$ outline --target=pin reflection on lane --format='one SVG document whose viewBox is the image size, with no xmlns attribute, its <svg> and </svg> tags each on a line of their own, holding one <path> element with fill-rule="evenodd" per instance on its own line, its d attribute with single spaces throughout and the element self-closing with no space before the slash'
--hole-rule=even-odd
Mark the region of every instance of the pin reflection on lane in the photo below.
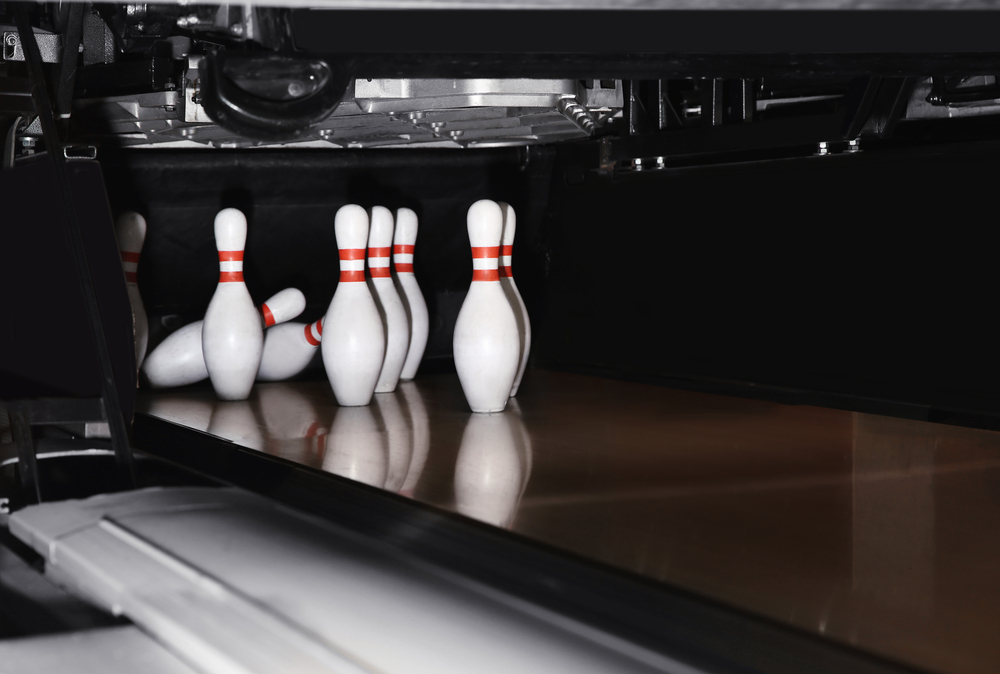
<svg viewBox="0 0 1000 674">
<path fill-rule="evenodd" d="M 414 382 L 406 381 L 399 384 L 398 389 L 404 398 L 410 424 L 410 436 L 412 443 L 412 447 L 408 470 L 399 494 L 412 498 L 423 471 L 428 455 L 430 447 L 430 425 L 426 408 L 420 390 Z"/>
<path fill-rule="evenodd" d="M 526 432 L 519 416 L 509 408 L 507 412 L 470 415 L 462 439 L 455 468 L 455 507 L 461 514 L 499 527 L 510 528 L 515 516 L 520 499 L 528 480 L 530 452 L 525 447 Z"/>
<path fill-rule="evenodd" d="M 258 450 L 264 450 L 264 437 L 250 401 L 219 401 L 215 403 L 207 432 L 213 435 L 227 439 L 238 445 Z"/>
<path fill-rule="evenodd" d="M 321 416 L 312 398 L 293 386 L 283 383 L 273 383 L 256 385 L 257 400 L 266 433 L 265 452 L 318 469 L 322 460 L 329 421 Z"/>
<path fill-rule="evenodd" d="M 341 407 L 337 411 L 326 442 L 326 449 L 322 466 L 325 471 L 380 488 L 384 487 L 388 473 L 388 456 L 385 429 L 380 426 L 369 406 L 357 406 L 353 407 Z"/>
<path fill-rule="evenodd" d="M 395 493 L 401 489 L 407 476 L 412 454 L 412 445 L 410 428 L 404 416 L 399 400 L 394 392 L 376 393 L 373 397 L 374 402 L 386 430 L 388 455 L 388 468 L 384 489 Z"/>
</svg>

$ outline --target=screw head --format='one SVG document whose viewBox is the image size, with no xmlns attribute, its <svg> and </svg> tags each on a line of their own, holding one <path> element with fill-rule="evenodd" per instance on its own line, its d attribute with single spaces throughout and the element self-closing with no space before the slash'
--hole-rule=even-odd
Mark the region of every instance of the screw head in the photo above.
<svg viewBox="0 0 1000 674">
<path fill-rule="evenodd" d="M 230 31 L 233 35 L 238 36 L 242 36 L 244 32 L 244 28 L 242 23 L 236 22 L 230 26 Z"/>
</svg>

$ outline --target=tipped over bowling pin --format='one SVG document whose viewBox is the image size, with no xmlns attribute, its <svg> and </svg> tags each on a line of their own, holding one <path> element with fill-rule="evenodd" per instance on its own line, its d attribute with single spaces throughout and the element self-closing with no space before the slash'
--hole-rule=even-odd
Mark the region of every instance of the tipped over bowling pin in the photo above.
<svg viewBox="0 0 1000 674">
<path fill-rule="evenodd" d="M 473 260 L 473 276 L 470 288 L 457 318 L 453 340 L 454 360 L 463 391 L 473 412 L 498 412 L 503 410 L 509 397 L 520 361 L 520 339 L 516 317 L 500 283 L 498 269 L 498 259 L 503 223 L 501 208 L 491 200 L 480 200 L 469 208 L 467 221 Z"/>
<path fill-rule="evenodd" d="M 383 363 L 386 343 L 380 315 L 365 280 L 364 266 L 369 225 L 367 212 L 358 205 L 347 205 L 340 208 L 335 217 L 335 233 L 340 259 L 340 279 L 328 310 L 324 318 L 325 332 L 321 345 L 323 361 L 334 395 L 341 406 L 362 406 L 370 403 Z"/>
<path fill-rule="evenodd" d="M 206 368 L 217 396 L 224 401 L 245 400 L 249 395 L 259 367 L 263 346 L 263 328 L 243 277 L 243 262 L 247 231 L 247 223 L 244 214 L 237 209 L 230 208 L 220 211 L 215 219 L 215 235 L 220 263 L 220 280 L 206 313 L 202 333 L 203 349 Z"/>
<path fill-rule="evenodd" d="M 184 326 L 171 334 L 153 350 L 145 361 L 143 370 L 152 388 L 167 388 L 189 385 L 205 379 L 209 376 L 204 357 L 202 333 L 204 321 L 199 320 Z M 305 308 L 305 296 L 297 289 L 288 287 L 270 298 L 258 309 L 259 322 L 266 328 L 283 323 L 299 315 Z"/>
<path fill-rule="evenodd" d="M 509 396 L 515 397 L 525 371 L 531 344 L 531 326 L 526 307 L 512 275 L 511 266 L 512 252 L 516 223 L 516 218 L 513 208 L 507 204 L 500 201 L 499 205 L 504 217 L 499 270 L 500 281 L 517 318 L 520 340 L 520 361 L 517 373 Z"/>
<path fill-rule="evenodd" d="M 127 290 L 132 308 L 137 372 L 142 365 L 148 342 L 148 320 L 137 284 L 137 268 L 146 233 L 146 221 L 140 214 L 129 211 L 120 215 L 116 224 L 116 234 L 127 285 Z"/>
<path fill-rule="evenodd" d="M 296 322 L 286 323 L 267 330 L 265 334 L 263 353 L 257 376 L 257 381 L 279 381 L 295 376 L 304 370 L 314 357 L 321 343 L 323 330 L 322 319 L 310 324 Z"/>
<path fill-rule="evenodd" d="M 383 207 L 377 206 L 372 209 L 368 245 L 369 287 L 378 308 L 386 338 L 386 348 L 383 363 L 375 389 L 375 393 L 387 393 L 395 390 L 405 361 L 410 339 L 410 332 L 405 308 L 391 277 L 390 260 L 393 238 L 393 220 L 391 212 Z"/>
<path fill-rule="evenodd" d="M 409 322 L 410 335 L 408 348 L 400 379 L 406 382 L 414 378 L 423 356 L 428 338 L 429 322 L 427 306 L 414 274 L 413 261 L 418 228 L 417 216 L 410 208 L 397 209 L 393 244 L 394 268 Z"/>
</svg>

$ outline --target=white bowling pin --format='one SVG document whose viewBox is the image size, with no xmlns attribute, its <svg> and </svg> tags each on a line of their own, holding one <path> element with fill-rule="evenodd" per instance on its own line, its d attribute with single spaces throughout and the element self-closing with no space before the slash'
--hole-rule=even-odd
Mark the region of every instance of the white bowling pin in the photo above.
<svg viewBox="0 0 1000 674">
<path fill-rule="evenodd" d="M 524 482 L 522 459 L 507 413 L 486 415 L 472 414 L 464 431 L 455 467 L 454 484 L 456 509 L 462 514 L 487 523 L 506 528 L 510 526 L 516 513 Z"/>
<path fill-rule="evenodd" d="M 132 305 L 137 372 L 144 359 L 148 341 L 148 320 L 137 284 L 137 268 L 147 229 L 146 221 L 140 214 L 130 211 L 120 214 L 116 224 L 116 234 L 126 281 L 129 298 Z"/>
<path fill-rule="evenodd" d="M 429 331 L 429 323 L 427 306 L 413 271 L 413 262 L 418 223 L 416 215 L 410 208 L 397 209 L 393 246 L 394 266 L 402 300 L 408 317 L 410 333 L 408 348 L 400 379 L 406 381 L 413 379 L 419 366 L 425 350 Z"/>
<path fill-rule="evenodd" d="M 153 388 L 166 388 L 189 385 L 205 379 L 209 376 L 204 357 L 202 332 L 204 321 L 195 321 L 173 332 L 151 352 L 144 362 L 143 371 Z M 288 287 L 267 300 L 258 310 L 259 321 L 265 327 L 284 322 L 299 315 L 305 309 L 305 296 L 297 289 Z"/>
<path fill-rule="evenodd" d="M 325 471 L 380 488 L 385 484 L 388 468 L 388 459 L 383 430 L 378 424 L 370 408 L 366 407 L 343 407 L 337 410 L 326 443 L 326 449 L 322 466 Z"/>
<path fill-rule="evenodd" d="M 261 451 L 264 447 L 263 434 L 259 423 L 251 405 L 247 400 L 240 401 L 220 401 L 215 404 L 207 433 L 229 440 L 238 445 Z"/>
<path fill-rule="evenodd" d="M 405 496 L 412 497 L 416 486 L 422 474 L 430 448 L 430 426 L 426 408 L 420 392 L 415 383 L 411 382 L 401 382 L 399 389 L 404 397 L 411 426 L 412 449 L 410 463 L 405 480 L 399 493 Z"/>
<path fill-rule="evenodd" d="M 262 359 L 257 375 L 257 381 L 278 381 L 292 377 L 303 371 L 312 360 L 321 343 L 323 326 L 321 319 L 309 324 L 294 322 L 286 323 L 267 330 L 265 334 Z"/>
<path fill-rule="evenodd" d="M 247 223 L 244 214 L 237 209 L 229 208 L 221 211 L 215 218 L 215 235 L 220 263 L 220 281 L 206 312 L 202 333 L 204 358 L 210 379 L 217 396 L 222 400 L 231 401 L 245 400 L 250 394 L 260 363 L 263 346 L 263 329 L 255 307 L 243 279 L 243 261 L 247 232 Z"/>
<path fill-rule="evenodd" d="M 391 277 L 390 262 L 393 238 L 393 221 L 391 212 L 384 207 L 376 206 L 371 211 L 371 220 L 368 243 L 369 288 L 378 308 L 386 338 L 386 348 L 383 363 L 375 389 L 375 393 L 387 393 L 395 390 L 405 361 L 410 339 L 409 325 L 404 305 Z"/>
<path fill-rule="evenodd" d="M 510 394 L 512 398 L 517 392 L 526 368 L 531 344 L 531 329 L 529 317 L 523 300 L 512 275 L 511 266 L 512 251 L 515 233 L 516 217 L 513 208 L 506 203 L 498 202 L 504 217 L 499 269 L 500 281 L 511 304 L 517 319 L 520 338 L 520 364 Z"/>
<path fill-rule="evenodd" d="M 388 458 L 387 476 L 383 488 L 394 493 L 401 490 L 407 476 L 412 454 L 412 449 L 410 428 L 404 415 L 397 394 L 393 393 L 375 394 L 374 401 L 386 429 Z"/>
<path fill-rule="evenodd" d="M 340 280 L 324 319 L 325 333 L 321 348 L 324 365 L 336 399 L 341 406 L 362 406 L 370 403 L 381 370 L 385 352 L 385 335 L 379 313 L 365 280 L 364 264 L 368 234 L 368 214 L 358 205 L 346 205 L 339 209 L 335 217 L 335 232 L 340 258 Z"/>
<path fill-rule="evenodd" d="M 466 398 L 473 412 L 497 412 L 503 410 L 509 397 L 520 361 L 520 338 L 515 313 L 500 283 L 498 269 L 498 259 L 503 222 L 502 210 L 494 201 L 480 200 L 470 207 L 467 220 L 473 260 L 473 280 L 456 322 L 453 343 L 455 365 Z"/>
</svg>

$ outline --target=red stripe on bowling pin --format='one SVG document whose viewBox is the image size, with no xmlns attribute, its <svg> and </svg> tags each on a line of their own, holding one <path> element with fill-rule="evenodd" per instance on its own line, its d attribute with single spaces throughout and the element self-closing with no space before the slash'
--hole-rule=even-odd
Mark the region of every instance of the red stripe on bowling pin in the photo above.
<svg viewBox="0 0 1000 674">
<path fill-rule="evenodd" d="M 305 326 L 304 332 L 306 340 L 311 346 L 319 346 L 321 341 L 322 329 L 322 318 L 314 323 Z"/>
<path fill-rule="evenodd" d="M 231 282 L 244 282 L 243 265 L 244 251 L 241 250 L 237 251 L 219 251 L 220 269 L 220 283 Z"/>
<path fill-rule="evenodd" d="M 120 251 L 121 258 L 126 281 L 129 284 L 137 284 L 137 267 L 140 257 L 140 253 L 128 251 Z"/>
<path fill-rule="evenodd" d="M 366 253 L 366 249 L 362 248 L 354 249 L 341 249 L 339 253 L 341 264 L 340 282 L 365 282 L 364 265 L 364 261 Z"/>
<path fill-rule="evenodd" d="M 413 273 L 413 265 L 414 245 L 401 245 L 393 245 L 393 261 L 397 273 Z"/>
<path fill-rule="evenodd" d="M 500 277 L 505 277 L 512 278 L 511 265 L 512 249 L 513 245 L 503 245 L 501 252 L 502 258 L 501 263 L 499 266 L 499 273 Z"/>
<path fill-rule="evenodd" d="M 493 246 L 489 247 L 471 247 L 473 262 L 473 282 L 482 281 L 486 282 L 491 281 L 499 281 L 498 262 L 499 250 L 500 246 Z"/>
<path fill-rule="evenodd" d="M 262 314 L 264 319 L 265 327 L 270 327 L 275 324 L 275 320 L 271 311 L 266 303 L 261 306 Z"/>
<path fill-rule="evenodd" d="M 368 247 L 368 261 L 371 278 L 388 278 L 391 276 L 389 262 L 390 264 L 391 247 Z"/>
</svg>

